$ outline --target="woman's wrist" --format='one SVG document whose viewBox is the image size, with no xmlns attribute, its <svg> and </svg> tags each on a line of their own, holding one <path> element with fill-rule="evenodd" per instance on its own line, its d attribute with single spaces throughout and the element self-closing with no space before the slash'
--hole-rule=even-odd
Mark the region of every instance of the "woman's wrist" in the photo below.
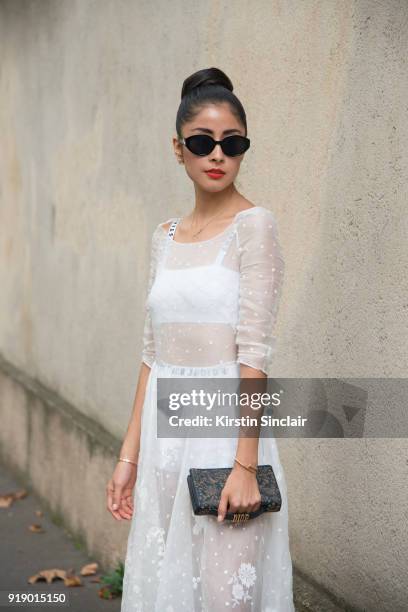
<svg viewBox="0 0 408 612">
<path fill-rule="evenodd" d="M 235 456 L 234 463 L 234 467 L 236 466 L 254 475 L 258 474 L 257 473 L 257 465 L 253 463 L 247 463 L 243 462 L 236 457 Z"/>
<path fill-rule="evenodd" d="M 130 444 L 126 439 L 121 447 L 120 451 L 118 455 L 118 459 L 127 459 L 131 462 L 138 463 L 139 451 L 139 444 Z"/>
<path fill-rule="evenodd" d="M 120 455 L 118 459 L 118 462 L 123 462 L 136 466 L 138 465 L 137 461 L 134 460 L 127 457 L 123 455 Z"/>
</svg>

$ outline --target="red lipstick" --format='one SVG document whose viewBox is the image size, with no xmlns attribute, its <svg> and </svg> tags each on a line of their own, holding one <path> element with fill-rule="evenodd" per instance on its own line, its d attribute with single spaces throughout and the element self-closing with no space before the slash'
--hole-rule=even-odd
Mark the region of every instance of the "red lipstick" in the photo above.
<svg viewBox="0 0 408 612">
<path fill-rule="evenodd" d="M 225 172 L 220 169 L 216 168 L 209 169 L 211 170 L 206 171 L 206 173 L 209 177 L 213 179 L 217 179 L 222 178 L 225 174 Z"/>
</svg>

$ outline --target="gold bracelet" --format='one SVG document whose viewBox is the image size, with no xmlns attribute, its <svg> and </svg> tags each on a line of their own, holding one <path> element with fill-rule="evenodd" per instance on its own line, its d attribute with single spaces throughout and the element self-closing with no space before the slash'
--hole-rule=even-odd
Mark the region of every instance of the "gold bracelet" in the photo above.
<svg viewBox="0 0 408 612">
<path fill-rule="evenodd" d="M 250 464 L 247 465 L 247 466 L 242 463 L 236 458 L 233 460 L 235 461 L 243 467 L 252 473 L 256 474 L 257 472 L 257 467 L 253 466 Z"/>
<path fill-rule="evenodd" d="M 118 461 L 121 461 L 132 464 L 136 466 L 138 465 L 137 463 L 127 458 L 125 458 L 119 457 Z"/>
</svg>

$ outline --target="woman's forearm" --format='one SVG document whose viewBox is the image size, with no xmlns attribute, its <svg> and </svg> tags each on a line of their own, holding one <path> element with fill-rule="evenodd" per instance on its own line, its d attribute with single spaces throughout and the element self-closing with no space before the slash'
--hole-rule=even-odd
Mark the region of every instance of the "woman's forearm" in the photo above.
<svg viewBox="0 0 408 612">
<path fill-rule="evenodd" d="M 237 447 L 236 456 L 241 462 L 245 464 L 258 465 L 258 457 L 259 437 L 249 438 L 245 438 L 239 437 Z"/>
<path fill-rule="evenodd" d="M 137 384 L 132 412 L 121 449 L 121 456 L 126 457 L 137 462 L 140 448 L 141 424 L 141 418 L 145 395 L 147 382 L 150 371 L 150 367 L 143 362 L 142 362 L 139 373 L 138 383 Z"/>
<path fill-rule="evenodd" d="M 254 437 L 239 437 L 236 452 L 236 457 L 243 463 L 247 464 L 258 465 L 259 433 L 259 424 L 257 433 L 254 428 L 251 428 L 251 433 Z M 266 374 L 261 371 L 244 364 L 240 364 L 240 379 L 246 379 L 253 378 L 262 379 L 266 382 Z M 259 417 L 262 410 L 257 410 L 255 416 Z"/>
</svg>

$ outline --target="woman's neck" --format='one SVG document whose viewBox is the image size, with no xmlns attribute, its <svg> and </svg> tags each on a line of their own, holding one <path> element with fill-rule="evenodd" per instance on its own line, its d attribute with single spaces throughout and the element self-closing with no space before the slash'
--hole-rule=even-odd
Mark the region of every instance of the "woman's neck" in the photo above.
<svg viewBox="0 0 408 612">
<path fill-rule="evenodd" d="M 236 189 L 233 183 L 229 187 L 218 193 L 210 193 L 207 191 L 202 190 L 196 186 L 195 189 L 195 206 L 192 215 L 204 222 L 205 221 L 223 210 L 227 211 L 234 208 L 234 204 L 242 197 Z"/>
</svg>

